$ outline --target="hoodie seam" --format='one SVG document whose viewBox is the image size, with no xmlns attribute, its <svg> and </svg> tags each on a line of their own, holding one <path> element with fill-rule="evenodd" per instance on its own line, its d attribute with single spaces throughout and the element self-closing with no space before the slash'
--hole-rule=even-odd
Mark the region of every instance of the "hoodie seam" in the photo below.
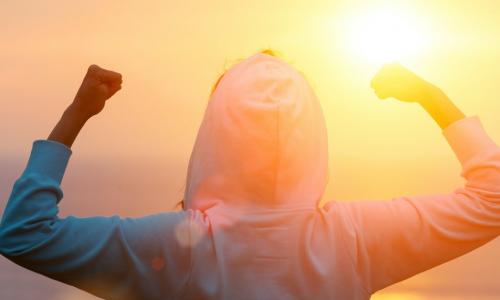
<svg viewBox="0 0 500 300">
<path fill-rule="evenodd" d="M 193 264 L 193 254 L 192 247 L 189 247 L 189 264 L 187 278 L 186 282 L 180 292 L 179 298 L 177 299 L 183 299 L 185 294 L 187 291 L 192 282 Z M 191 236 L 192 221 L 194 217 L 193 215 L 193 211 L 189 209 L 188 212 L 188 216 L 189 232 L 188 230 L 189 238 L 189 245 L 192 245 Z"/>
<path fill-rule="evenodd" d="M 344 248 L 343 246 L 344 249 L 347 253 L 350 259 L 351 264 L 353 268 L 363 290 L 366 294 L 367 297 L 371 297 L 372 293 L 371 294 L 371 289 L 368 288 L 365 281 L 357 271 L 356 261 L 354 257 L 347 247 L 348 244 L 346 238 L 342 232 L 340 236 L 343 242 Z M 351 217 L 349 213 L 347 213 L 348 223 L 349 221 L 349 226 L 353 228 L 356 236 L 356 245 L 358 240 L 357 234 L 358 236 L 358 233 L 354 227 L 354 221 L 352 217 Z M 359 249 L 355 250 L 359 252 Z"/>
<path fill-rule="evenodd" d="M 276 147 L 275 152 L 276 150 L 275 158 L 276 162 L 275 165 L 274 180 L 274 184 L 273 193 L 274 191 L 273 198 L 273 202 L 276 203 L 277 199 L 276 200 L 277 190 L 277 185 L 278 179 L 279 173 L 278 175 L 280 160 L 280 109 L 280 102 L 277 102 L 276 117 L 276 132 L 277 136 L 276 143 Z"/>
</svg>

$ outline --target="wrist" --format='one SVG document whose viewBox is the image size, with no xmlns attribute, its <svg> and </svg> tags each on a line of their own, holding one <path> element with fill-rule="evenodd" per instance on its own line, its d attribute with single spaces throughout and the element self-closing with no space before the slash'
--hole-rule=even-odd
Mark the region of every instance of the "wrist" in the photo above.
<svg viewBox="0 0 500 300">
<path fill-rule="evenodd" d="M 70 105 L 64 112 L 61 118 L 52 131 L 47 139 L 54 141 L 64 144 L 70 149 L 79 132 L 86 122 L 88 120 L 89 116 L 83 113 L 77 109 L 77 107 Z"/>
<path fill-rule="evenodd" d="M 436 122 L 439 126 L 443 129 L 455 122 L 465 117 L 462 111 L 457 107 L 455 105 L 445 93 L 437 87 L 433 87 L 429 92 L 428 96 L 420 103 L 421 105 L 426 111 Z"/>
<path fill-rule="evenodd" d="M 69 118 L 74 120 L 78 122 L 84 123 L 93 116 L 93 115 L 87 112 L 84 108 L 79 105 L 74 101 L 73 103 L 69 105 L 63 114 L 63 118 Z"/>
<path fill-rule="evenodd" d="M 423 89 L 422 95 L 418 102 L 420 103 L 420 105 L 427 109 L 428 108 L 435 105 L 440 102 L 443 102 L 444 100 L 448 100 L 448 98 L 444 92 L 439 88 L 431 84 L 426 84 Z"/>
</svg>

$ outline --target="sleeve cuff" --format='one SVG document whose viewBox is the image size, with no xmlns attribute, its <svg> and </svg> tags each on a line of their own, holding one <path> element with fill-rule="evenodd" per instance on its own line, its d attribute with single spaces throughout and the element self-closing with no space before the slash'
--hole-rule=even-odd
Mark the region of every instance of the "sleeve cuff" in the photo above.
<svg viewBox="0 0 500 300">
<path fill-rule="evenodd" d="M 471 116 L 459 120 L 451 124 L 442 130 L 442 134 L 444 135 L 459 161 L 463 165 L 472 158 L 481 153 L 489 150 L 498 147 L 492 139 L 488 135 L 483 128 L 478 116 Z"/>
<path fill-rule="evenodd" d="M 37 140 L 33 142 L 31 154 L 26 168 L 24 173 L 39 174 L 50 178 L 54 180 L 59 184 L 61 183 L 63 177 L 70 157 L 72 153 L 72 150 L 64 144 L 54 141 L 48 140 Z"/>
</svg>

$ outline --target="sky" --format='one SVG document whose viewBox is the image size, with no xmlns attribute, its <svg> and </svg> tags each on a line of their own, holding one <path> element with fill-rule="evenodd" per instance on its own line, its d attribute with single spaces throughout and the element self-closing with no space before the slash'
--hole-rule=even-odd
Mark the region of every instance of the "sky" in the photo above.
<svg viewBox="0 0 500 300">
<path fill-rule="evenodd" d="M 212 85 L 220 75 L 233 64 L 265 48 L 273 48 L 285 60 L 304 73 L 321 102 L 329 131 L 329 157 L 330 179 L 323 201 L 380 200 L 399 196 L 449 192 L 463 184 L 459 165 L 436 124 L 416 104 L 377 99 L 369 86 L 370 80 L 384 62 L 398 61 L 443 89 L 467 115 L 478 115 L 491 138 L 500 141 L 500 102 L 497 95 L 500 70 L 500 20 L 497 15 L 500 5 L 498 1 L 305 1 L 291 0 L 261 1 L 124 1 L 42 1 L 2 0 L 0 5 L 0 136 L 3 141 L 0 151 L 0 205 L 5 204 L 12 185 L 24 166 L 33 140 L 45 138 L 75 94 L 88 66 L 93 63 L 123 74 L 123 89 L 111 99 L 103 112 L 88 122 L 73 146 L 73 155 L 63 185 L 65 198 L 61 203 L 61 215 L 106 215 L 141 216 L 171 209 L 182 198 L 188 160 Z M 500 293 L 500 243 L 497 239 L 479 250 L 391 287 L 376 295 L 374 299 L 491 299 Z M 35 299 L 25 293 L 52 295 L 61 299 L 95 299 L 87 294 L 26 271 L 0 258 L 0 297 Z M 15 282 L 22 282 L 31 287 L 22 291 L 10 288 Z"/>
</svg>

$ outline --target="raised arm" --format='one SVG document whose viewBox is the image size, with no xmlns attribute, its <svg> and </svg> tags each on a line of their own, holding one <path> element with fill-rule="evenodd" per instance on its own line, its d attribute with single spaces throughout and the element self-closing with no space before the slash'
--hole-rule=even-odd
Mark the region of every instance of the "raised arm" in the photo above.
<svg viewBox="0 0 500 300">
<path fill-rule="evenodd" d="M 20 178 L 15 183 L 0 223 L 0 253 L 13 262 L 33 271 L 84 290 L 106 299 L 155 299 L 174 298 L 182 289 L 183 285 L 187 279 L 189 267 L 189 254 L 177 240 L 176 230 L 185 223 L 189 213 L 184 211 L 163 213 L 139 218 L 101 217 L 78 218 L 73 216 L 62 218 L 58 217 L 58 205 L 64 195 L 60 186 L 69 159 L 72 152 L 70 148 L 78 133 L 88 119 L 102 110 L 105 102 L 120 88 L 121 78 L 119 74 L 102 69 L 96 66 L 91 66 L 74 100 L 50 135 L 49 140 L 38 140 L 34 142 L 30 158 L 26 168 Z"/>
<path fill-rule="evenodd" d="M 385 99 L 392 97 L 404 102 L 414 102 L 421 105 L 442 129 L 455 122 L 465 117 L 465 116 L 446 95 L 443 91 L 436 86 L 426 81 L 399 64 L 395 63 L 385 65 L 376 75 L 372 80 L 371 85 L 379 99 Z"/>
<path fill-rule="evenodd" d="M 397 197 L 389 201 L 360 201 L 348 203 L 336 203 L 339 215 L 344 217 L 347 234 L 348 247 L 355 253 L 353 257 L 354 263 L 367 290 L 371 293 L 464 254 L 497 237 L 500 233 L 500 149 L 487 135 L 477 117 L 465 117 L 440 90 L 399 65 L 395 64 L 384 67 L 371 84 L 380 98 L 394 97 L 402 101 L 416 102 L 423 106 L 440 126 L 445 137 L 462 165 L 462 175 L 466 180 L 466 184 L 447 194 Z"/>
</svg>

